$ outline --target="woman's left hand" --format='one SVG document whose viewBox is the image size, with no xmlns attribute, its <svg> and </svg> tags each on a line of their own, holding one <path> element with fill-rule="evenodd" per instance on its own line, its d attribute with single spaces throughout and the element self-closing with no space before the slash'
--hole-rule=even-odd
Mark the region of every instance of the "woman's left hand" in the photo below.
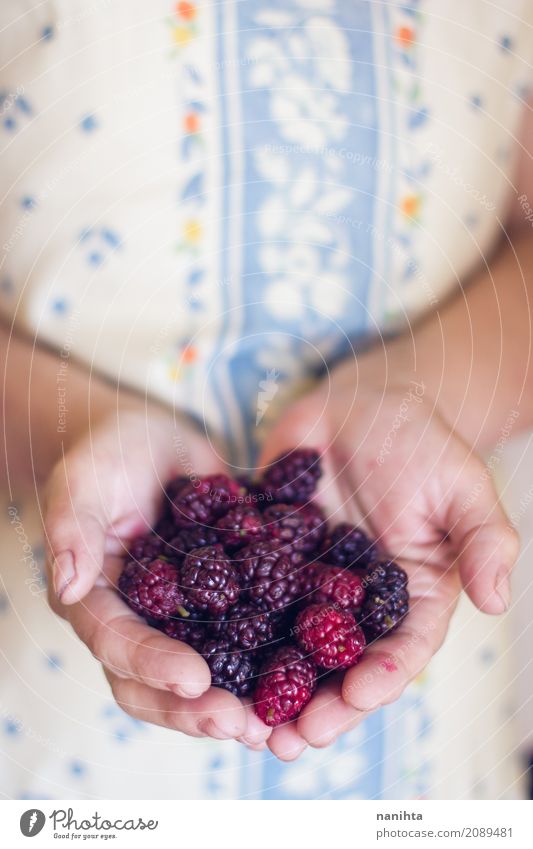
<svg viewBox="0 0 533 849">
<path fill-rule="evenodd" d="M 518 538 L 503 513 L 486 466 L 444 420 L 434 402 L 426 396 L 424 387 L 397 376 L 382 388 L 362 357 L 356 372 L 353 364 L 342 365 L 310 395 L 295 403 L 280 420 L 265 445 L 260 466 L 266 465 L 282 452 L 303 444 L 319 448 L 325 470 L 317 499 L 326 509 L 333 523 L 346 520 L 364 527 L 388 555 L 393 556 L 409 575 L 410 611 L 402 625 L 391 635 L 368 646 L 359 664 L 344 673 L 327 678 L 297 720 L 275 729 L 267 743 L 273 753 L 283 760 L 293 760 L 309 745 L 322 748 L 363 720 L 368 713 L 397 699 L 410 681 L 423 669 L 442 644 L 462 586 L 478 609 L 491 614 L 503 614 L 509 603 L 509 575 L 519 552 Z"/>
</svg>

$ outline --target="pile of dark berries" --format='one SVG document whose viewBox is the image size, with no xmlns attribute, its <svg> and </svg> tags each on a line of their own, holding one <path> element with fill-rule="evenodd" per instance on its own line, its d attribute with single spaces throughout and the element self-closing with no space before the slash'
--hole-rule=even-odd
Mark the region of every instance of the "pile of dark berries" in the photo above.
<svg viewBox="0 0 533 849">
<path fill-rule="evenodd" d="M 296 717 L 311 698 L 319 676 L 336 669 L 347 669 L 358 662 L 368 643 L 395 630 L 408 612 L 407 574 L 396 564 L 382 556 L 363 531 L 344 522 L 331 529 L 320 507 L 311 500 L 321 474 L 319 453 L 311 449 L 298 449 L 274 462 L 260 481 L 234 480 L 220 474 L 198 478 L 176 478 L 167 487 L 161 518 L 154 531 L 132 542 L 119 581 L 119 591 L 132 609 L 170 637 L 187 643 L 203 655 L 211 670 L 213 686 L 224 687 L 238 696 L 252 696 L 258 716 L 268 725 L 275 726 Z"/>
</svg>

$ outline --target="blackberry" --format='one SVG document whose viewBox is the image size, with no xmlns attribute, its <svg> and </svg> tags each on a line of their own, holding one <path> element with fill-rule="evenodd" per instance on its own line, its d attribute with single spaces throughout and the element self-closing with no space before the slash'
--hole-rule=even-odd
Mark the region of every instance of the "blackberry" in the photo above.
<svg viewBox="0 0 533 849">
<path fill-rule="evenodd" d="M 239 552 L 238 565 L 243 586 L 252 602 L 270 611 L 283 609 L 298 599 L 301 594 L 301 569 L 303 565 L 303 554 L 287 546 L 281 547 L 276 541 L 261 541 L 246 547 Z"/>
<path fill-rule="evenodd" d="M 360 623 L 369 641 L 386 635 L 396 629 L 408 613 L 409 607 L 408 579 L 405 571 L 394 562 L 383 560 L 369 566 L 365 575 L 366 590 L 366 598 L 361 611 Z"/>
<path fill-rule="evenodd" d="M 173 518 L 169 516 L 164 516 L 157 524 L 154 530 L 156 536 L 166 543 L 176 534 L 176 527 Z"/>
<path fill-rule="evenodd" d="M 310 601 L 310 597 L 316 588 L 316 570 L 324 565 L 316 561 L 314 561 L 304 566 L 300 573 L 300 598 L 301 606 L 309 605 Z"/>
<path fill-rule="evenodd" d="M 365 595 L 365 591 L 361 577 L 354 572 L 334 566 L 319 563 L 315 563 L 315 570 L 313 576 L 314 589 L 309 600 L 312 604 L 329 604 L 340 610 L 357 610 L 363 602 Z"/>
<path fill-rule="evenodd" d="M 234 550 L 262 538 L 264 534 L 262 518 L 258 510 L 251 506 L 245 505 L 239 505 L 232 508 L 222 517 L 217 521 L 216 526 L 220 542 L 227 548 Z"/>
<path fill-rule="evenodd" d="M 159 536 L 153 533 L 148 533 L 135 539 L 129 546 L 128 553 L 131 559 L 139 561 L 146 559 L 152 560 L 165 553 L 165 541 Z"/>
<path fill-rule="evenodd" d="M 206 639 L 206 629 L 203 624 L 189 619 L 169 619 L 162 624 L 161 629 L 167 636 L 185 643 L 200 652 Z"/>
<path fill-rule="evenodd" d="M 287 544 L 301 551 L 308 553 L 312 552 L 319 546 L 323 539 L 326 531 L 326 519 L 320 508 L 312 502 L 304 505 L 273 504 L 265 510 L 263 515 L 266 536 Z"/>
<path fill-rule="evenodd" d="M 165 548 L 167 555 L 171 557 L 182 557 L 194 549 L 217 544 L 219 541 L 219 535 L 215 529 L 201 525 L 194 525 L 196 526 L 181 529 L 176 535 L 175 530 Z"/>
<path fill-rule="evenodd" d="M 280 456 L 267 470 L 263 477 L 263 486 L 266 493 L 271 495 L 276 502 L 292 503 L 307 502 L 315 492 L 318 480 L 321 476 L 320 459 L 319 453 L 315 449 L 305 448 L 293 450 L 290 454 Z"/>
<path fill-rule="evenodd" d="M 172 501 L 172 512 L 175 524 L 178 528 L 191 527 L 197 524 L 213 525 L 243 493 L 237 482 L 222 474 L 217 474 L 200 478 L 189 481 L 179 489 Z"/>
<path fill-rule="evenodd" d="M 258 683 L 254 695 L 254 708 L 256 713 L 267 726 L 277 726 L 290 720 L 297 716 L 309 701 L 316 687 L 316 665 L 305 657 L 301 650 L 295 646 L 284 646 L 274 652 L 267 662 L 262 666 Z"/>
<path fill-rule="evenodd" d="M 208 613 L 214 616 L 221 616 L 238 600 L 240 589 L 238 571 L 224 553 L 222 546 L 218 544 L 191 550 L 186 556 L 181 573 L 181 586 L 187 600 L 195 610 Z"/>
<path fill-rule="evenodd" d="M 257 678 L 257 666 L 252 652 L 231 651 L 230 647 L 225 643 L 214 640 L 207 640 L 202 648 L 202 654 L 210 668 L 212 685 L 223 688 L 238 696 L 243 697 L 251 694 L 255 687 Z"/>
<path fill-rule="evenodd" d="M 172 564 L 161 559 L 150 560 L 146 559 L 139 562 L 130 561 L 126 565 L 119 579 L 118 587 L 130 608 L 142 616 L 156 621 L 163 620 L 185 611 L 184 607 L 185 601 L 184 595 L 178 583 L 179 576 L 176 567 Z"/>
<path fill-rule="evenodd" d="M 243 500 L 246 505 L 254 507 L 260 511 L 273 502 L 272 497 L 266 493 L 261 483 L 253 480 L 247 476 L 238 476 L 237 481 L 245 492 Z"/>
<path fill-rule="evenodd" d="M 162 512 L 162 519 L 173 517 L 172 504 L 173 500 L 181 489 L 190 482 L 190 478 L 186 476 L 180 475 L 172 479 L 165 488 L 163 499 Z"/>
<path fill-rule="evenodd" d="M 346 611 L 338 610 L 327 604 L 314 604 L 304 609 L 297 616 L 294 629 L 297 642 L 311 656 L 316 665 L 325 669 L 344 669 L 355 665 L 363 653 L 366 644 L 363 632 L 357 625 L 353 615 Z"/>
<path fill-rule="evenodd" d="M 321 556 L 324 562 L 343 568 L 348 568 L 352 566 L 364 567 L 376 558 L 376 547 L 362 530 L 347 523 L 339 523 L 325 539 L 321 548 Z"/>
<path fill-rule="evenodd" d="M 254 650 L 263 645 L 272 643 L 280 633 L 283 625 L 282 617 L 278 614 L 260 610 L 257 606 L 247 602 L 238 602 L 228 612 L 223 620 L 212 623 L 210 630 L 212 637 L 225 643 L 232 649 Z"/>
</svg>

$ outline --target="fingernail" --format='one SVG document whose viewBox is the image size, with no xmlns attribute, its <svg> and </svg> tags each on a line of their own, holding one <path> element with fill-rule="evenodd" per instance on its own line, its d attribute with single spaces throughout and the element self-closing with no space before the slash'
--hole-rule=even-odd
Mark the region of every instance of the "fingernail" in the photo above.
<svg viewBox="0 0 533 849">
<path fill-rule="evenodd" d="M 77 574 L 75 568 L 73 555 L 71 551 L 66 551 L 57 556 L 54 562 L 53 570 L 54 574 L 54 587 L 58 598 L 61 599 L 67 587 L 71 585 L 75 579 Z"/>
<path fill-rule="evenodd" d="M 264 739 L 255 739 L 250 737 L 242 736 L 236 739 L 243 744 L 243 745 L 253 748 L 260 746 L 261 748 L 266 744 Z"/>
<path fill-rule="evenodd" d="M 253 751 L 264 751 L 267 747 L 266 742 L 253 743 L 249 741 L 247 741 L 244 737 L 237 738 L 237 740 L 249 749 Z"/>
<path fill-rule="evenodd" d="M 198 729 L 205 734 L 219 740 L 225 740 L 229 739 L 233 736 L 225 732 L 217 726 L 212 719 L 202 720 L 202 721 L 198 723 Z"/>
<path fill-rule="evenodd" d="M 509 577 L 507 570 L 501 570 L 496 577 L 495 586 L 495 591 L 501 600 L 503 607 L 503 612 L 509 608 L 511 601 L 511 589 Z"/>
<path fill-rule="evenodd" d="M 169 689 L 177 695 L 186 698 L 197 698 L 203 694 L 206 688 L 198 684 L 191 682 L 185 682 L 187 683 L 173 684 L 169 685 Z"/>
</svg>

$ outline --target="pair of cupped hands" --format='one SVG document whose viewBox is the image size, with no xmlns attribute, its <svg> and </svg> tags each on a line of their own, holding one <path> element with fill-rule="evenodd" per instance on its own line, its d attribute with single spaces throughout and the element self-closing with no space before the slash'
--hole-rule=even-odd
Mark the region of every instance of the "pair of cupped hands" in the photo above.
<svg viewBox="0 0 533 849">
<path fill-rule="evenodd" d="M 360 525 L 408 571 L 411 613 L 394 634 L 369 646 L 358 665 L 324 680 L 298 719 L 271 730 L 257 717 L 250 701 L 211 686 L 208 666 L 197 652 L 149 627 L 125 605 L 116 590 L 126 543 L 155 522 L 163 487 L 174 475 L 228 470 L 207 438 L 169 413 L 138 403 L 106 415 L 58 461 L 47 484 L 44 518 L 51 606 L 73 629 L 102 665 L 117 703 L 131 716 L 197 737 L 238 740 L 253 749 L 269 748 L 281 760 L 295 760 L 307 746 L 324 747 L 362 721 L 368 713 L 398 698 L 409 682 L 423 669 L 441 645 L 462 588 L 482 612 L 501 614 L 510 603 L 509 575 L 518 553 L 518 541 L 503 512 L 483 462 L 446 422 L 422 384 L 398 381 L 384 389 L 363 378 L 353 363 L 338 367 L 317 388 L 288 408 L 269 435 L 259 462 L 260 469 L 285 450 L 306 444 L 321 451 L 324 472 L 316 498 L 335 522 L 347 520 Z"/>
</svg>

